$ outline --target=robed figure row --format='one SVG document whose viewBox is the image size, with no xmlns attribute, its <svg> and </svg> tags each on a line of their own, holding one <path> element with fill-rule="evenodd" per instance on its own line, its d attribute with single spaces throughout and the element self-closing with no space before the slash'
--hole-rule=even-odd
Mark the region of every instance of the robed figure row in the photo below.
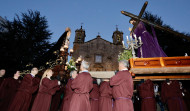
<svg viewBox="0 0 190 111">
<path fill-rule="evenodd" d="M 77 75 L 72 77 L 68 82 L 66 86 L 66 95 L 63 100 L 63 106 L 60 111 L 133 111 L 133 105 L 132 101 L 133 91 L 133 81 L 131 75 L 128 70 L 127 68 L 128 64 L 128 61 L 124 60 L 123 60 L 119 62 L 119 72 L 109 80 L 110 79 L 103 79 L 103 83 L 102 81 L 99 87 L 97 84 L 97 82 L 95 79 L 93 80 L 88 71 L 89 66 L 87 62 L 83 61 L 80 68 L 81 72 Z"/>
</svg>

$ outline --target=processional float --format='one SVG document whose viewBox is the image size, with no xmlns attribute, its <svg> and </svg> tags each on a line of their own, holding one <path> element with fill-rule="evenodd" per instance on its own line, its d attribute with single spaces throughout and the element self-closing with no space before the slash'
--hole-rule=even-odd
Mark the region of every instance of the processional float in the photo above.
<svg viewBox="0 0 190 111">
<path fill-rule="evenodd" d="M 50 68 L 52 69 L 54 73 L 52 78 L 55 79 L 55 78 L 58 79 L 62 80 L 66 85 L 68 79 L 70 78 L 69 71 L 66 64 L 70 55 L 71 57 L 73 53 L 73 49 L 67 50 L 69 49 L 70 39 L 71 29 L 67 27 L 65 30 L 65 31 L 58 40 L 52 48 L 50 49 L 40 58 L 34 62 L 34 66 L 35 64 L 36 62 L 39 66 L 39 72 L 37 76 L 41 77 L 46 69 Z M 77 58 L 76 67 L 79 67 L 81 62 L 81 58 L 79 56 L 78 60 Z M 22 76 L 26 74 L 30 73 L 30 70 L 23 70 L 21 73 Z M 33 67 L 33 63 L 32 65 L 31 63 L 26 65 L 26 69 L 30 69 L 28 68 Z"/>
<path fill-rule="evenodd" d="M 178 80 L 190 80 L 190 56 L 184 56 L 180 57 L 164 57 L 144 58 L 133 58 L 129 59 L 130 67 L 130 71 L 133 77 L 134 81 L 137 81 L 142 79 L 161 80 L 169 79 Z M 134 25 L 131 31 L 131 35 L 132 34 L 140 21 L 141 21 L 156 28 L 157 28 L 181 37 L 190 41 L 190 37 L 187 36 L 178 32 L 172 30 L 165 27 L 160 26 L 156 24 L 142 18 L 141 18 L 148 4 L 148 2 L 146 1 L 143 6 L 138 16 L 135 15 L 126 11 L 121 11 L 122 14 L 136 20 L 137 21 Z M 116 74 L 114 74 L 114 72 L 109 71 L 111 72 L 101 72 L 98 74 L 95 72 L 91 72 L 93 77 L 100 78 L 109 78 Z"/>
</svg>

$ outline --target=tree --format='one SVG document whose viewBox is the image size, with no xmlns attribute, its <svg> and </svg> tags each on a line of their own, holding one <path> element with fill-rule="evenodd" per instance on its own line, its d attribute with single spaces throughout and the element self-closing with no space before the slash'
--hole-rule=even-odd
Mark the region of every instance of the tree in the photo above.
<svg viewBox="0 0 190 111">
<path fill-rule="evenodd" d="M 51 37 L 52 33 L 48 30 L 48 23 L 45 16 L 41 16 L 40 12 L 36 11 L 28 10 L 28 12 L 26 13 L 21 13 L 21 16 L 20 16 L 16 14 L 16 16 L 13 21 L 6 20 L 6 22 L 2 22 L 2 26 L 8 30 L 5 32 L 0 32 L 0 62 L 0 67 L 5 67 L 9 72 L 9 70 L 13 70 L 20 69 L 21 70 L 25 68 L 25 67 L 28 63 L 32 63 L 37 59 L 39 58 L 45 53 L 52 47 L 52 44 L 48 41 Z"/>
<path fill-rule="evenodd" d="M 185 39 L 165 31 L 158 29 L 155 28 L 155 30 L 157 37 L 159 43 L 162 48 L 167 55 L 167 56 L 171 57 L 172 56 L 184 56 L 186 52 L 187 53 L 190 55 L 190 41 L 189 41 Z M 154 23 L 168 28 L 175 31 L 175 30 L 168 25 L 164 24 L 162 19 L 159 16 L 151 14 L 151 13 L 146 11 L 143 16 L 143 18 Z M 145 24 L 146 27 L 149 32 L 152 33 L 151 28 L 149 25 Z M 190 37 L 190 34 L 184 33 L 182 34 L 186 35 Z"/>
</svg>

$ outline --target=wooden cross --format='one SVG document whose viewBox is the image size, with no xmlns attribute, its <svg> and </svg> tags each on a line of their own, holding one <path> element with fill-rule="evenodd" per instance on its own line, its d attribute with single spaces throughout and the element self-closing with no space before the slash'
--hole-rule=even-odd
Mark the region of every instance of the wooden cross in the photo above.
<svg viewBox="0 0 190 111">
<path fill-rule="evenodd" d="M 131 31 L 131 35 L 133 33 L 140 21 L 140 19 L 142 16 L 148 4 L 148 1 L 146 1 L 143 6 L 138 16 L 138 18 Z M 123 14 L 123 13 L 122 12 L 122 14 Z M 132 18 L 132 17 L 131 16 L 131 18 Z"/>
<path fill-rule="evenodd" d="M 133 27 L 131 32 L 132 34 L 140 21 L 141 21 L 149 25 L 154 26 L 154 27 L 159 29 L 162 30 L 169 32 L 177 36 L 183 37 L 184 38 L 190 41 L 190 37 L 178 32 L 172 30 L 168 28 L 161 26 L 158 25 L 145 19 L 141 18 L 145 10 L 147 5 L 148 5 L 148 2 L 146 1 L 143 6 L 139 14 L 139 16 L 137 16 L 131 13 L 125 11 L 121 11 L 122 14 L 126 16 L 128 16 L 138 21 L 136 23 Z"/>
</svg>

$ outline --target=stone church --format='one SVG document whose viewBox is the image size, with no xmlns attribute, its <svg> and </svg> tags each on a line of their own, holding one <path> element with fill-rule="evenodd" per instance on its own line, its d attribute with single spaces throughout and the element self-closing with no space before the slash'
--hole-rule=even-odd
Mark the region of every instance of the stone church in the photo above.
<svg viewBox="0 0 190 111">
<path fill-rule="evenodd" d="M 114 42 L 110 42 L 104 39 L 99 35 L 93 39 L 88 41 L 85 41 L 86 36 L 85 34 L 85 30 L 84 30 L 81 25 L 81 28 L 76 30 L 75 33 L 75 39 L 73 45 L 73 51 L 74 49 L 73 57 L 75 58 L 79 58 L 77 57 L 82 56 L 82 58 L 90 63 L 89 71 L 113 71 L 118 70 L 118 56 L 119 52 L 123 51 L 123 47 L 122 43 L 123 39 L 123 32 L 119 31 L 117 27 L 115 32 L 114 30 L 112 37 L 113 41 Z"/>
</svg>

